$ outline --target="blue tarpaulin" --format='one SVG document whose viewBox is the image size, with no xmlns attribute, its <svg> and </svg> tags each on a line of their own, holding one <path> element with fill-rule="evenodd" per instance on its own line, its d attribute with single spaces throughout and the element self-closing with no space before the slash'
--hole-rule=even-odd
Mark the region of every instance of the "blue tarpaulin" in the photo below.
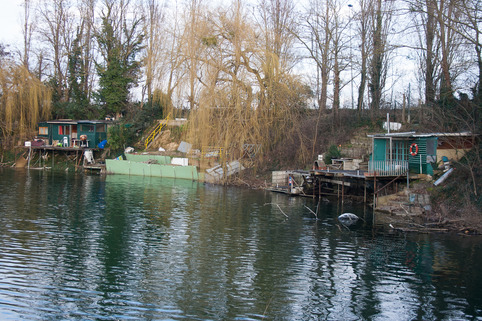
<svg viewBox="0 0 482 321">
<path fill-rule="evenodd" d="M 104 149 L 106 144 L 107 144 L 107 140 L 105 140 L 101 141 L 97 146 L 99 147 L 97 148 Z"/>
</svg>

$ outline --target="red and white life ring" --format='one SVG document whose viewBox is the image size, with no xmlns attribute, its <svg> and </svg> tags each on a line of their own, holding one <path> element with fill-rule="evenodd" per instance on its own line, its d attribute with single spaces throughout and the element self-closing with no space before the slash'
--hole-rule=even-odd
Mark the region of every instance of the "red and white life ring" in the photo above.
<svg viewBox="0 0 482 321">
<path fill-rule="evenodd" d="M 410 146 L 409 151 L 410 151 L 410 155 L 412 156 L 416 156 L 418 153 L 418 149 L 419 151 L 418 145 L 416 143 L 412 143 Z M 415 147 L 415 151 L 414 149 Z"/>
</svg>

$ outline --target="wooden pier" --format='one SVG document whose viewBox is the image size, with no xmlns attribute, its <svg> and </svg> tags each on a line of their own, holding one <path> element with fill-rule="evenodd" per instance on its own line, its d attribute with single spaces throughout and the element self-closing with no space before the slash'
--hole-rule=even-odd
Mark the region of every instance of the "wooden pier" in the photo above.
<svg viewBox="0 0 482 321">
<path fill-rule="evenodd" d="M 80 168 L 87 171 L 93 172 L 104 173 L 105 171 L 105 164 L 95 163 L 97 162 L 91 163 L 86 162 L 84 152 L 87 151 L 91 151 L 93 156 L 95 152 L 96 153 L 102 150 L 98 148 L 78 147 L 67 147 L 48 145 L 42 145 L 38 146 L 25 146 L 24 148 L 29 151 L 29 157 L 33 158 L 32 154 L 38 153 L 38 162 L 41 163 L 39 168 L 53 168 L 55 163 L 55 155 L 61 154 L 65 154 L 70 161 L 74 162 L 75 168 Z M 49 159 L 50 166 L 47 167 L 47 157 L 50 153 L 50 161 Z"/>
</svg>

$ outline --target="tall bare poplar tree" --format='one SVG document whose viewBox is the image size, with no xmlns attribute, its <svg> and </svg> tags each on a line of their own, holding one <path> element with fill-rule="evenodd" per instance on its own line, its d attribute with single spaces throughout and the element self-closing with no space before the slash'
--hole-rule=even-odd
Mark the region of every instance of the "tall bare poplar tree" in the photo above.
<svg viewBox="0 0 482 321">
<path fill-rule="evenodd" d="M 34 11 L 32 3 L 32 0 L 24 0 L 23 7 L 24 7 L 23 24 L 22 33 L 23 31 L 23 53 L 22 58 L 23 64 L 25 68 L 29 69 L 30 52 L 31 52 L 32 37 L 34 30 L 34 24 L 33 19 Z"/>
<path fill-rule="evenodd" d="M 460 51 L 461 47 L 460 25 L 457 24 L 458 17 L 464 16 L 458 1 L 446 0 L 442 1 L 430 0 L 414 0 L 410 2 L 411 8 L 411 12 L 415 13 L 420 25 L 419 29 L 420 41 L 420 55 L 422 59 L 422 70 L 424 71 L 425 101 L 427 106 L 431 109 L 436 108 L 438 103 L 445 107 L 438 111 L 442 112 L 450 106 L 454 106 L 454 91 L 453 84 L 460 72 L 456 66 L 459 65 L 465 65 L 468 63 L 463 60 L 465 55 L 463 51 Z"/>
<path fill-rule="evenodd" d="M 370 102 L 370 108 L 372 112 L 379 109 L 382 101 L 382 95 L 385 84 L 388 62 L 388 36 L 392 20 L 392 3 L 388 1 L 376 0 L 375 4 L 371 13 L 371 36 L 372 50 L 370 55 L 369 74 L 370 78 L 369 89 L 371 101 Z"/>
<path fill-rule="evenodd" d="M 199 35 L 202 33 L 203 28 L 201 19 L 202 15 L 202 0 L 190 0 L 188 5 L 184 32 L 183 36 L 184 48 L 184 58 L 183 60 L 187 70 L 188 76 L 188 94 L 187 98 L 190 110 L 194 110 L 197 106 L 196 97 L 196 86 L 198 82 L 199 61 L 198 58 L 201 48 L 201 43 Z"/>
<path fill-rule="evenodd" d="M 147 0 L 145 6 L 144 32 L 146 35 L 146 42 L 144 58 L 144 66 L 146 82 L 145 87 L 147 91 L 147 97 L 150 102 L 152 100 L 156 77 L 159 71 L 159 66 L 157 63 L 161 58 L 161 52 L 163 44 L 162 41 L 164 40 L 162 34 L 163 30 L 162 25 L 164 18 L 161 6 L 157 0 Z"/>
<path fill-rule="evenodd" d="M 82 86 L 82 90 L 88 101 L 91 101 L 94 83 L 95 70 L 94 61 L 95 54 L 94 47 L 95 40 L 94 33 L 95 9 L 97 0 L 81 0 L 79 3 L 79 12 L 81 13 L 79 30 L 81 54 L 82 75 L 83 79 Z"/>
<path fill-rule="evenodd" d="M 368 72 L 369 56 L 372 46 L 370 35 L 371 30 L 370 17 L 371 17 L 370 13 L 373 12 L 373 1 L 369 0 L 360 0 L 359 5 L 360 5 L 360 9 L 355 20 L 357 23 L 357 34 L 359 37 L 360 45 L 359 43 L 360 51 L 360 64 L 359 66 L 360 80 L 358 88 L 357 109 L 358 115 L 359 117 L 364 107 L 365 94 L 368 80 Z"/>
</svg>

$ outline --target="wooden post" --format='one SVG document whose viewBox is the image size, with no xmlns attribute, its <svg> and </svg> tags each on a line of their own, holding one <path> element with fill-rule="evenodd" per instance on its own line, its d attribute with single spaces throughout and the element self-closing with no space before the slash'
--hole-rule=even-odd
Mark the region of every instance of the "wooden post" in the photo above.
<svg viewBox="0 0 482 321">
<path fill-rule="evenodd" d="M 407 171 L 406 175 L 407 173 L 407 191 L 409 191 L 409 171 Z"/>
<path fill-rule="evenodd" d="M 367 199 L 367 184 L 366 179 L 365 177 L 364 186 L 364 203 L 366 203 Z"/>
<path fill-rule="evenodd" d="M 343 174 L 342 179 L 342 205 L 344 202 L 344 188 L 345 178 Z"/>
<path fill-rule="evenodd" d="M 420 165 L 420 174 L 423 174 L 422 161 L 422 157 L 421 153 L 419 153 Z"/>
<path fill-rule="evenodd" d="M 313 199 L 315 199 L 316 195 L 316 178 L 314 173 L 314 171 L 312 175 L 313 179 L 312 178 L 313 186 Z"/>
<path fill-rule="evenodd" d="M 373 207 L 376 208 L 376 193 L 377 189 L 376 184 L 376 173 L 374 170 L 374 198 Z"/>
<path fill-rule="evenodd" d="M 28 165 L 27 168 L 30 169 L 31 154 L 31 144 L 29 147 L 28 161 Z"/>
<path fill-rule="evenodd" d="M 318 181 L 318 177 L 316 177 L 316 180 L 318 184 L 318 196 L 320 199 L 321 195 L 321 185 L 319 179 Z"/>
</svg>

